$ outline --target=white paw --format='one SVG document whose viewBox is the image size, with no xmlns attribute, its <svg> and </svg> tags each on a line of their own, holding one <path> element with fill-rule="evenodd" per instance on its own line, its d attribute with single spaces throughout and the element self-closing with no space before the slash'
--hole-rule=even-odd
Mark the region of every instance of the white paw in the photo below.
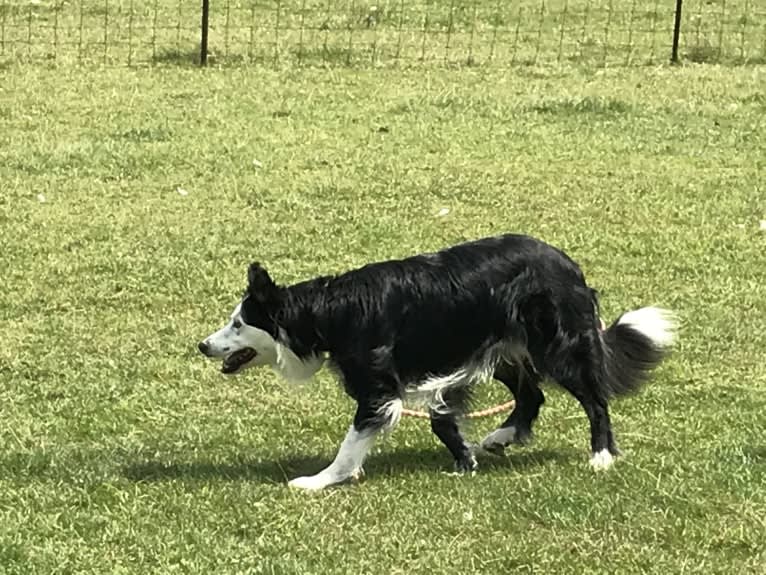
<svg viewBox="0 0 766 575">
<path fill-rule="evenodd" d="M 289 487 L 297 488 L 307 490 L 318 490 L 324 488 L 333 483 L 325 476 L 321 474 L 311 476 L 305 476 L 296 478 L 288 482 Z"/>
<path fill-rule="evenodd" d="M 610 453 L 608 449 L 604 449 L 594 454 L 590 460 L 591 467 L 595 470 L 606 470 L 613 464 L 614 460 L 614 456 Z"/>
<path fill-rule="evenodd" d="M 360 481 L 364 478 L 365 474 L 363 467 L 357 467 L 351 474 L 351 479 L 354 481 Z"/>
<path fill-rule="evenodd" d="M 510 445 L 526 446 L 533 440 L 533 434 L 530 429 L 520 430 L 513 426 L 508 427 L 496 429 L 485 437 L 480 444 L 481 449 L 485 452 L 497 455 L 503 455 L 505 448 Z"/>
<path fill-rule="evenodd" d="M 484 438 L 481 443 L 482 447 L 490 447 L 499 444 L 505 446 L 511 443 L 515 439 L 516 430 L 514 426 L 509 426 L 511 427 L 500 428 L 493 431 Z"/>
</svg>

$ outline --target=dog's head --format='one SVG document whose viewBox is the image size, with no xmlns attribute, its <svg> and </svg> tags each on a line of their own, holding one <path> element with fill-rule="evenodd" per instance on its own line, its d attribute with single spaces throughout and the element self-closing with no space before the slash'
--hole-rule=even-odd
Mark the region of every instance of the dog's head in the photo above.
<svg viewBox="0 0 766 575">
<path fill-rule="evenodd" d="M 204 339 L 198 346 L 201 353 L 210 358 L 223 358 L 221 372 L 227 374 L 234 374 L 250 367 L 261 365 L 275 365 L 277 358 L 277 342 L 278 328 L 274 318 L 280 302 L 280 289 L 273 281 L 266 270 L 259 263 L 252 263 L 248 270 L 248 287 L 242 299 L 237 305 L 231 315 L 230 320 L 224 327 Z"/>
</svg>

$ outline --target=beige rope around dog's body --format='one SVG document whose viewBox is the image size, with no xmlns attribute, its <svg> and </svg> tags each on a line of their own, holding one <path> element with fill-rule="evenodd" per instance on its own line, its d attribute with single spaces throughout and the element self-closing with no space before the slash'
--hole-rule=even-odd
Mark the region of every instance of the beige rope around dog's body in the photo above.
<svg viewBox="0 0 766 575">
<path fill-rule="evenodd" d="M 514 407 L 515 401 L 512 400 L 505 403 L 486 409 L 470 413 L 465 415 L 466 418 L 478 418 L 497 414 L 509 410 Z M 412 417 L 428 419 L 431 417 L 427 412 L 407 409 L 402 409 L 402 415 Z M 606 330 L 606 326 L 603 320 L 600 318 L 600 330 L 602 331 Z"/>
<path fill-rule="evenodd" d="M 486 409 L 467 414 L 463 417 L 470 418 L 476 418 L 494 415 L 498 413 L 510 410 L 515 405 L 515 401 L 511 400 L 512 401 Z M 406 409 L 402 409 L 402 415 L 406 416 L 429 419 L 431 417 L 428 413 L 421 411 Z"/>
</svg>

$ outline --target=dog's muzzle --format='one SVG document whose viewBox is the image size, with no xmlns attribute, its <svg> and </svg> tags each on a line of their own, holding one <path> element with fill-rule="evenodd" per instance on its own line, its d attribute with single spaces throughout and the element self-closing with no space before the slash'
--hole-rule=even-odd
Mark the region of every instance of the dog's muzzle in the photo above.
<svg viewBox="0 0 766 575">
<path fill-rule="evenodd" d="M 251 362 L 258 354 L 256 350 L 252 348 L 246 347 L 233 352 L 229 352 L 229 348 L 224 348 L 225 354 L 215 353 L 211 347 L 206 341 L 202 341 L 197 346 L 200 352 L 207 357 L 212 358 L 222 358 L 222 362 L 221 371 L 226 374 L 234 374 L 247 364 Z"/>
</svg>

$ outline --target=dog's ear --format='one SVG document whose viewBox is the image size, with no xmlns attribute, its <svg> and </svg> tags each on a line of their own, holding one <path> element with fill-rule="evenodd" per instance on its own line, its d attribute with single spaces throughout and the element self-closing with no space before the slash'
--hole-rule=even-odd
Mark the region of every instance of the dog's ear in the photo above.
<svg viewBox="0 0 766 575">
<path fill-rule="evenodd" d="M 268 273 L 266 269 L 257 262 L 252 262 L 248 269 L 248 294 L 256 301 L 260 303 L 268 303 L 276 300 L 279 291 L 277 286 Z"/>
</svg>

